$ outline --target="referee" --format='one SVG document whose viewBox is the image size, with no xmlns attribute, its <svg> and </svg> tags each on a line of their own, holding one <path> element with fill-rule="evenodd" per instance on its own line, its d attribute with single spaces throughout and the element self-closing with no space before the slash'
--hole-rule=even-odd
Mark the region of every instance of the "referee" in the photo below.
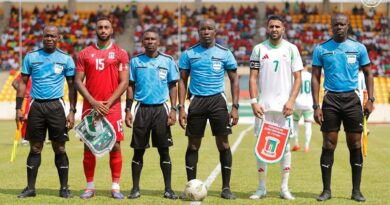
<svg viewBox="0 0 390 205">
<path fill-rule="evenodd" d="M 150 147 L 149 143 L 150 135 L 152 136 L 152 146 L 157 147 L 160 158 L 160 165 L 163 175 L 165 187 L 164 198 L 173 199 L 179 198 L 171 188 L 171 176 L 172 164 L 169 153 L 169 147 L 173 145 L 170 127 L 176 123 L 176 108 L 173 106 L 176 105 L 177 91 L 176 84 L 179 77 L 178 68 L 172 57 L 158 51 L 160 40 L 159 34 L 154 30 L 148 30 L 143 33 L 142 42 L 145 52 L 131 59 L 130 66 L 131 70 L 129 82 L 129 86 L 127 90 L 126 113 L 125 122 L 128 127 L 133 127 L 133 132 L 131 146 L 134 150 L 134 155 L 131 163 L 133 186 L 128 198 L 132 199 L 140 197 L 140 191 L 139 184 L 141 172 L 143 165 L 143 157 L 146 148 Z M 133 99 L 138 102 L 135 108 L 134 124 L 132 126 L 133 118 L 131 110 Z M 170 98 L 171 108 L 168 107 L 167 103 L 168 97 Z"/>
<path fill-rule="evenodd" d="M 338 13 L 333 15 L 331 19 L 331 26 L 333 33 L 333 38 L 317 46 L 314 51 L 312 66 L 312 85 L 313 105 L 315 121 L 321 125 L 321 130 L 323 134 L 323 143 L 320 161 L 323 185 L 323 191 L 317 198 L 318 201 L 323 201 L 331 199 L 331 174 L 334 157 L 334 151 L 337 145 L 338 135 L 340 127 L 342 121 L 346 135 L 346 139 L 350 154 L 350 163 L 352 170 L 352 192 L 351 199 L 360 202 L 366 201 L 360 190 L 360 186 L 363 163 L 363 159 L 361 149 L 361 136 L 363 129 L 363 111 L 367 118 L 372 111 L 375 99 L 373 96 L 373 78 L 369 59 L 366 48 L 363 44 L 347 38 L 348 36 L 349 23 L 348 18 L 345 14 Z M 368 94 L 367 106 L 363 109 L 359 96 L 358 87 L 358 74 L 359 70 L 363 70 Z M 322 67 L 324 71 L 324 85 L 325 93 L 321 110 L 319 103 L 319 95 L 321 71 Z"/>
<path fill-rule="evenodd" d="M 18 198 L 32 197 L 36 196 L 35 186 L 38 170 L 41 163 L 41 153 L 47 130 L 49 131 L 49 138 L 52 142 L 52 147 L 55 154 L 55 164 L 57 168 L 60 182 L 59 196 L 65 198 L 71 198 L 72 194 L 68 188 L 68 177 L 69 163 L 65 148 L 65 142 L 69 140 L 67 133 L 69 129 L 73 128 L 76 100 L 76 91 L 74 85 L 75 66 L 74 62 L 70 56 L 57 48 L 57 43 L 60 39 L 59 29 L 53 25 L 47 25 L 43 31 L 43 48 L 35 51 L 29 52 L 24 59 L 22 69 L 22 79 L 17 90 L 16 105 L 16 118 L 19 122 L 23 121 L 23 114 L 21 110 L 23 99 L 25 95 L 26 85 L 31 75 L 32 84 L 30 109 L 28 117 L 26 140 L 30 140 L 30 152 L 27 159 L 27 179 L 28 185 L 18 196 Z M 70 108 L 68 116 L 66 117 L 64 108 L 65 106 L 62 98 L 64 94 L 64 81 L 65 77 L 67 81 L 69 93 Z"/>
<path fill-rule="evenodd" d="M 199 24 L 198 32 L 200 38 L 199 43 L 186 50 L 181 56 L 179 62 L 180 73 L 179 88 L 179 122 L 182 128 L 186 130 L 186 134 L 188 137 L 188 145 L 185 157 L 187 180 L 189 181 L 196 178 L 198 155 L 205 129 L 207 120 L 209 120 L 213 135 L 215 136 L 216 144 L 220 154 L 220 158 L 222 177 L 222 188 L 221 197 L 227 199 L 236 199 L 230 188 L 230 181 L 232 162 L 232 156 L 228 139 L 228 135 L 232 133 L 231 126 L 238 124 L 238 110 L 239 106 L 238 102 L 239 86 L 237 71 L 237 63 L 231 51 L 215 43 L 216 29 L 215 21 L 208 19 L 203 21 Z M 224 76 L 226 70 L 230 81 L 233 104 L 232 109 L 229 116 L 227 106 L 227 101 L 224 92 Z M 191 77 L 189 88 L 189 93 L 191 102 L 189 107 L 187 116 L 184 106 L 185 99 L 187 92 L 187 84 L 190 75 Z"/>
</svg>

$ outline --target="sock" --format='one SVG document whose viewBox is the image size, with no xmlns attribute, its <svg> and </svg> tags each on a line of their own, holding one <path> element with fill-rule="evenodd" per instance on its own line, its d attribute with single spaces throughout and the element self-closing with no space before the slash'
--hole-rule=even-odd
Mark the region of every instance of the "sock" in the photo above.
<svg viewBox="0 0 390 205">
<path fill-rule="evenodd" d="M 267 164 L 265 163 L 259 162 L 261 161 L 256 160 L 257 164 L 258 179 L 259 181 L 258 189 L 266 190 L 266 184 L 267 168 Z"/>
<path fill-rule="evenodd" d="M 281 191 L 288 191 L 288 183 L 291 166 L 291 157 L 290 146 L 287 146 L 286 149 L 285 153 L 282 159 L 281 160 L 280 164 L 281 174 Z"/>
<path fill-rule="evenodd" d="M 121 175 L 122 163 L 122 159 L 121 150 L 117 151 L 111 151 L 110 154 L 110 166 L 111 170 L 112 180 L 113 183 L 117 183 L 119 184 L 120 177 Z"/>
<path fill-rule="evenodd" d="M 294 137 L 295 139 L 295 145 L 298 145 L 299 143 L 299 121 L 297 121 L 293 120 Z"/>
<path fill-rule="evenodd" d="M 356 148 L 358 149 L 351 149 L 350 152 L 350 163 L 352 170 L 352 178 L 353 190 L 358 191 L 360 191 L 360 187 L 361 177 L 363 165 L 363 159 L 361 151 L 361 148 Z"/>
<path fill-rule="evenodd" d="M 64 188 L 68 186 L 68 181 L 69 165 L 69 161 L 66 153 L 62 153 L 60 154 L 56 154 L 55 157 L 55 164 L 57 168 L 60 181 L 61 188 Z"/>
<path fill-rule="evenodd" d="M 89 190 L 94 190 L 95 188 L 94 183 L 92 180 L 91 182 L 87 182 L 87 186 L 86 189 Z"/>
<path fill-rule="evenodd" d="M 195 150 L 187 149 L 185 157 L 186 169 L 187 177 L 187 181 L 189 181 L 193 179 L 196 179 L 198 158 L 198 150 Z"/>
<path fill-rule="evenodd" d="M 322 152 L 320 160 L 321 171 L 322 175 L 323 186 L 323 190 L 327 190 L 330 191 L 331 179 L 332 166 L 334 161 L 334 150 L 333 150 L 322 148 Z"/>
<path fill-rule="evenodd" d="M 305 131 L 305 148 L 308 148 L 311 140 L 312 130 L 312 123 L 310 122 L 306 122 L 304 123 Z"/>
<path fill-rule="evenodd" d="M 31 189 L 35 189 L 36 180 L 38 172 L 39 167 L 41 163 L 41 154 L 39 153 L 40 154 L 29 153 L 26 164 L 27 166 L 27 173 L 28 187 Z"/>
<path fill-rule="evenodd" d="M 86 151 L 84 151 L 84 157 L 83 162 L 84 172 L 87 182 L 93 182 L 94 178 L 94 174 L 96 163 L 96 158 L 90 150 Z"/>
<path fill-rule="evenodd" d="M 165 188 L 165 190 L 170 189 L 171 189 L 171 174 L 172 166 L 170 157 L 169 152 L 169 148 L 159 148 L 158 150 L 160 157 L 160 167 L 162 171 L 164 180 Z"/>
<path fill-rule="evenodd" d="M 119 183 L 113 182 L 112 185 L 112 190 L 117 191 L 121 190 L 120 189 L 120 187 Z"/>
<path fill-rule="evenodd" d="M 230 148 L 228 148 L 228 149 L 220 151 L 220 161 L 221 165 L 222 181 L 222 189 L 228 187 L 230 187 L 230 181 L 232 165 L 232 156 Z"/>
<path fill-rule="evenodd" d="M 139 190 L 139 185 L 140 177 L 143 165 L 143 156 L 145 152 L 145 149 L 134 149 L 134 155 L 132 160 L 132 164 L 131 166 L 132 172 L 133 188 Z"/>
</svg>

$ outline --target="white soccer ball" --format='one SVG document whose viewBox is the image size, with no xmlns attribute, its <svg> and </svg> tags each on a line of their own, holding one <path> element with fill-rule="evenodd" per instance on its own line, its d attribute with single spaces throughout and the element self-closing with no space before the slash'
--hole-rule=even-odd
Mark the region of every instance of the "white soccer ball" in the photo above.
<svg viewBox="0 0 390 205">
<path fill-rule="evenodd" d="M 202 201 L 207 195 L 207 189 L 204 183 L 201 181 L 197 179 L 194 179 L 187 182 L 184 192 L 184 196 L 186 200 L 193 201 Z"/>
</svg>

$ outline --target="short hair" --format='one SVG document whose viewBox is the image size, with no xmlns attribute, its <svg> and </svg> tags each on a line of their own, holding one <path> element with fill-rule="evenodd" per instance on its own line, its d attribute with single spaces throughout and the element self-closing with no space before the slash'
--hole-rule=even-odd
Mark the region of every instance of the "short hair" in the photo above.
<svg viewBox="0 0 390 205">
<path fill-rule="evenodd" d="M 110 18 L 106 16 L 102 16 L 98 18 L 96 22 L 97 23 L 100 21 L 105 21 L 103 20 L 109 21 L 112 26 L 112 22 Z"/>
<path fill-rule="evenodd" d="M 142 35 L 142 40 L 144 36 L 146 33 L 153 33 L 157 34 L 157 35 L 160 40 L 160 33 L 157 28 L 153 27 L 151 28 L 150 28 L 144 31 Z"/>
<path fill-rule="evenodd" d="M 269 17 L 268 15 L 267 22 L 267 26 L 271 20 L 277 20 L 281 22 L 282 22 L 283 25 L 285 25 L 285 20 L 283 16 L 279 15 L 270 15 Z"/>
<path fill-rule="evenodd" d="M 349 19 L 347 15 L 343 13 L 337 12 L 339 13 L 334 13 L 331 17 L 331 21 L 332 23 L 334 19 L 337 19 L 335 18 L 342 16 L 340 17 L 345 17 L 348 23 L 349 21 Z"/>
</svg>

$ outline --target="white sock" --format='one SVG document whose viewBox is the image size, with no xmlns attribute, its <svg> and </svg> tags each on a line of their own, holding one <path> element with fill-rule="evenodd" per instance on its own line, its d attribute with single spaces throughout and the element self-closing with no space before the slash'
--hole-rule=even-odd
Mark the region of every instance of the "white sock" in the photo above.
<svg viewBox="0 0 390 205">
<path fill-rule="evenodd" d="M 312 123 L 310 122 L 306 122 L 304 123 L 305 129 L 305 147 L 309 147 L 309 145 L 311 140 L 312 130 Z"/>
<path fill-rule="evenodd" d="M 267 165 L 268 164 L 264 163 L 261 162 L 257 160 L 256 159 L 257 163 L 258 178 L 259 182 L 258 189 L 261 189 L 266 190 L 266 183 L 267 169 Z"/>
<path fill-rule="evenodd" d="M 117 183 L 113 182 L 112 185 L 112 190 L 120 190 L 120 186 L 119 183 Z"/>
<path fill-rule="evenodd" d="M 86 189 L 94 190 L 95 188 L 93 180 L 92 182 L 87 182 L 87 185 Z"/>
<path fill-rule="evenodd" d="M 299 121 L 295 121 L 294 119 L 293 123 L 294 135 L 295 141 L 295 145 L 298 145 L 299 143 L 299 138 L 298 140 L 299 132 Z"/>
<path fill-rule="evenodd" d="M 284 191 L 288 191 L 288 183 L 289 175 L 291 167 L 291 154 L 289 145 L 287 145 L 286 151 L 283 158 L 282 159 L 280 163 L 281 173 L 282 177 L 281 184 L 281 190 Z"/>
</svg>

